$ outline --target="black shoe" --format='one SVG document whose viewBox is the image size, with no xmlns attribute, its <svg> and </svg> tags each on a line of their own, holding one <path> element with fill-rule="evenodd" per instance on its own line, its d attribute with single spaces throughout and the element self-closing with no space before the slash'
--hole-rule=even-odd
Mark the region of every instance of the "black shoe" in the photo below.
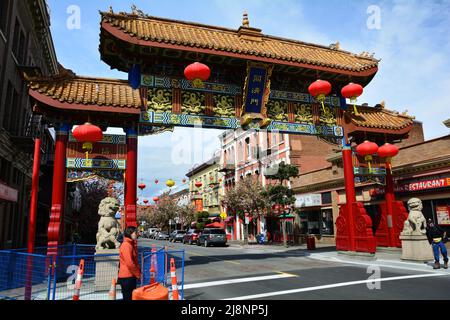
<svg viewBox="0 0 450 320">
<path fill-rule="evenodd" d="M 444 269 L 448 269 L 448 261 L 445 261 L 444 264 Z"/>
<path fill-rule="evenodd" d="M 433 268 L 434 269 L 440 269 L 440 263 L 439 262 L 435 262 Z"/>
</svg>

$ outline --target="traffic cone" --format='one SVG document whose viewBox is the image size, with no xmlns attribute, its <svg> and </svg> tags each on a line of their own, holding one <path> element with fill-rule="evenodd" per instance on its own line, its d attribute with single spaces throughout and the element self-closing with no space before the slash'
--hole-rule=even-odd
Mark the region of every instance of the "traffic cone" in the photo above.
<svg viewBox="0 0 450 320">
<path fill-rule="evenodd" d="M 156 251 L 157 253 L 156 246 L 154 245 L 152 246 L 151 255 L 151 260 L 150 277 L 150 284 L 154 284 L 156 281 L 156 273 L 155 275 L 156 269 Z"/>
<path fill-rule="evenodd" d="M 116 279 L 114 278 L 112 279 L 111 288 L 108 294 L 108 299 L 111 300 L 116 300 Z"/>
<path fill-rule="evenodd" d="M 174 258 L 171 258 L 170 263 L 171 280 L 172 284 L 172 300 L 179 300 L 179 296 L 177 284 L 176 271 Z"/>
<path fill-rule="evenodd" d="M 82 284 L 82 280 L 84 272 L 84 259 L 81 259 L 80 262 L 79 268 L 78 268 L 75 286 L 75 293 L 73 297 L 73 300 L 79 300 L 81 286 Z"/>
</svg>

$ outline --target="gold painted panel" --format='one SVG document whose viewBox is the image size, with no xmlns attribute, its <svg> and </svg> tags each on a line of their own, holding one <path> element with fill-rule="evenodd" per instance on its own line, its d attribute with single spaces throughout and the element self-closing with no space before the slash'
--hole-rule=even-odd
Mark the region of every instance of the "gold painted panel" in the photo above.
<svg viewBox="0 0 450 320">
<path fill-rule="evenodd" d="M 148 88 L 148 97 L 147 108 L 149 111 L 160 112 L 172 112 L 172 100 L 173 102 L 172 93 L 172 89 L 168 89 Z"/>
<path fill-rule="evenodd" d="M 294 107 L 294 116 L 295 122 L 302 123 L 313 123 L 312 106 L 309 104 L 295 104 Z"/>
<path fill-rule="evenodd" d="M 215 95 L 213 96 L 214 104 L 213 110 L 215 115 L 222 117 L 235 117 L 235 97 L 233 96 L 221 95 Z"/>
<path fill-rule="evenodd" d="M 196 115 L 205 114 L 205 94 L 198 92 L 183 92 L 182 95 L 182 113 L 188 114 L 192 114 Z"/>
<path fill-rule="evenodd" d="M 277 100 L 270 100 L 267 104 L 267 113 L 268 117 L 276 121 L 288 121 L 288 103 L 287 101 Z"/>
<path fill-rule="evenodd" d="M 323 123 L 331 125 L 335 125 L 337 121 L 336 122 L 335 112 L 334 108 L 328 106 L 326 104 L 324 108 L 320 107 L 319 108 L 319 115 L 320 115 L 319 120 L 322 124 Z"/>
</svg>

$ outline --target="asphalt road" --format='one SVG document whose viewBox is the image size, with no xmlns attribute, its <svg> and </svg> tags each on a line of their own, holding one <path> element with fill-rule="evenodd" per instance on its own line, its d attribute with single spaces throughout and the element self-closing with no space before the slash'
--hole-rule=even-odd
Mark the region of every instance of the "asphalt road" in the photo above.
<svg viewBox="0 0 450 320">
<path fill-rule="evenodd" d="M 442 270 L 435 272 L 431 269 L 426 271 L 387 266 L 375 268 L 369 262 L 358 265 L 332 261 L 323 261 L 315 259 L 305 249 L 292 249 L 288 251 L 281 249 L 245 249 L 238 246 L 220 247 L 201 247 L 164 241 L 146 240 L 140 239 L 140 245 L 148 245 L 155 244 L 159 247 L 166 245 L 171 249 L 185 249 L 185 280 L 184 299 L 189 300 L 207 300 L 230 299 L 246 300 L 269 299 L 281 300 L 336 299 L 356 300 L 379 299 L 430 299 L 435 300 L 450 299 L 450 272 Z"/>
</svg>

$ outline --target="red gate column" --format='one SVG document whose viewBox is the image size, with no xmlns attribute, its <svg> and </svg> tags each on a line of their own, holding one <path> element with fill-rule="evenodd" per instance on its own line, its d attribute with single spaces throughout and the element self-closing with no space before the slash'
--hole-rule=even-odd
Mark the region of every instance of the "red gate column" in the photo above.
<svg viewBox="0 0 450 320">
<path fill-rule="evenodd" d="M 55 128 L 56 132 L 55 153 L 53 178 L 52 193 L 52 202 L 50 218 L 48 230 L 48 247 L 47 255 L 57 255 L 57 247 L 62 239 L 61 238 L 61 224 L 64 223 L 64 214 L 66 190 L 66 151 L 69 131 L 71 126 L 67 124 L 61 124 Z"/>
<path fill-rule="evenodd" d="M 343 158 L 344 179 L 346 198 L 346 202 L 345 206 L 346 212 L 349 240 L 349 251 L 356 251 L 355 238 L 355 231 L 354 218 L 353 205 L 356 201 L 356 197 L 354 179 L 354 175 L 352 159 L 352 153 L 350 145 L 345 145 L 342 150 Z"/>
<path fill-rule="evenodd" d="M 133 128 L 126 128 L 127 150 L 127 155 L 125 177 L 125 225 L 137 227 L 136 209 L 137 189 L 137 131 Z"/>
<path fill-rule="evenodd" d="M 391 169 L 387 167 L 386 174 L 385 197 L 386 202 L 387 214 L 388 235 L 389 239 L 389 247 L 396 247 L 395 233 L 393 229 L 393 214 L 394 214 L 393 210 L 395 199 L 393 179 Z"/>
</svg>

